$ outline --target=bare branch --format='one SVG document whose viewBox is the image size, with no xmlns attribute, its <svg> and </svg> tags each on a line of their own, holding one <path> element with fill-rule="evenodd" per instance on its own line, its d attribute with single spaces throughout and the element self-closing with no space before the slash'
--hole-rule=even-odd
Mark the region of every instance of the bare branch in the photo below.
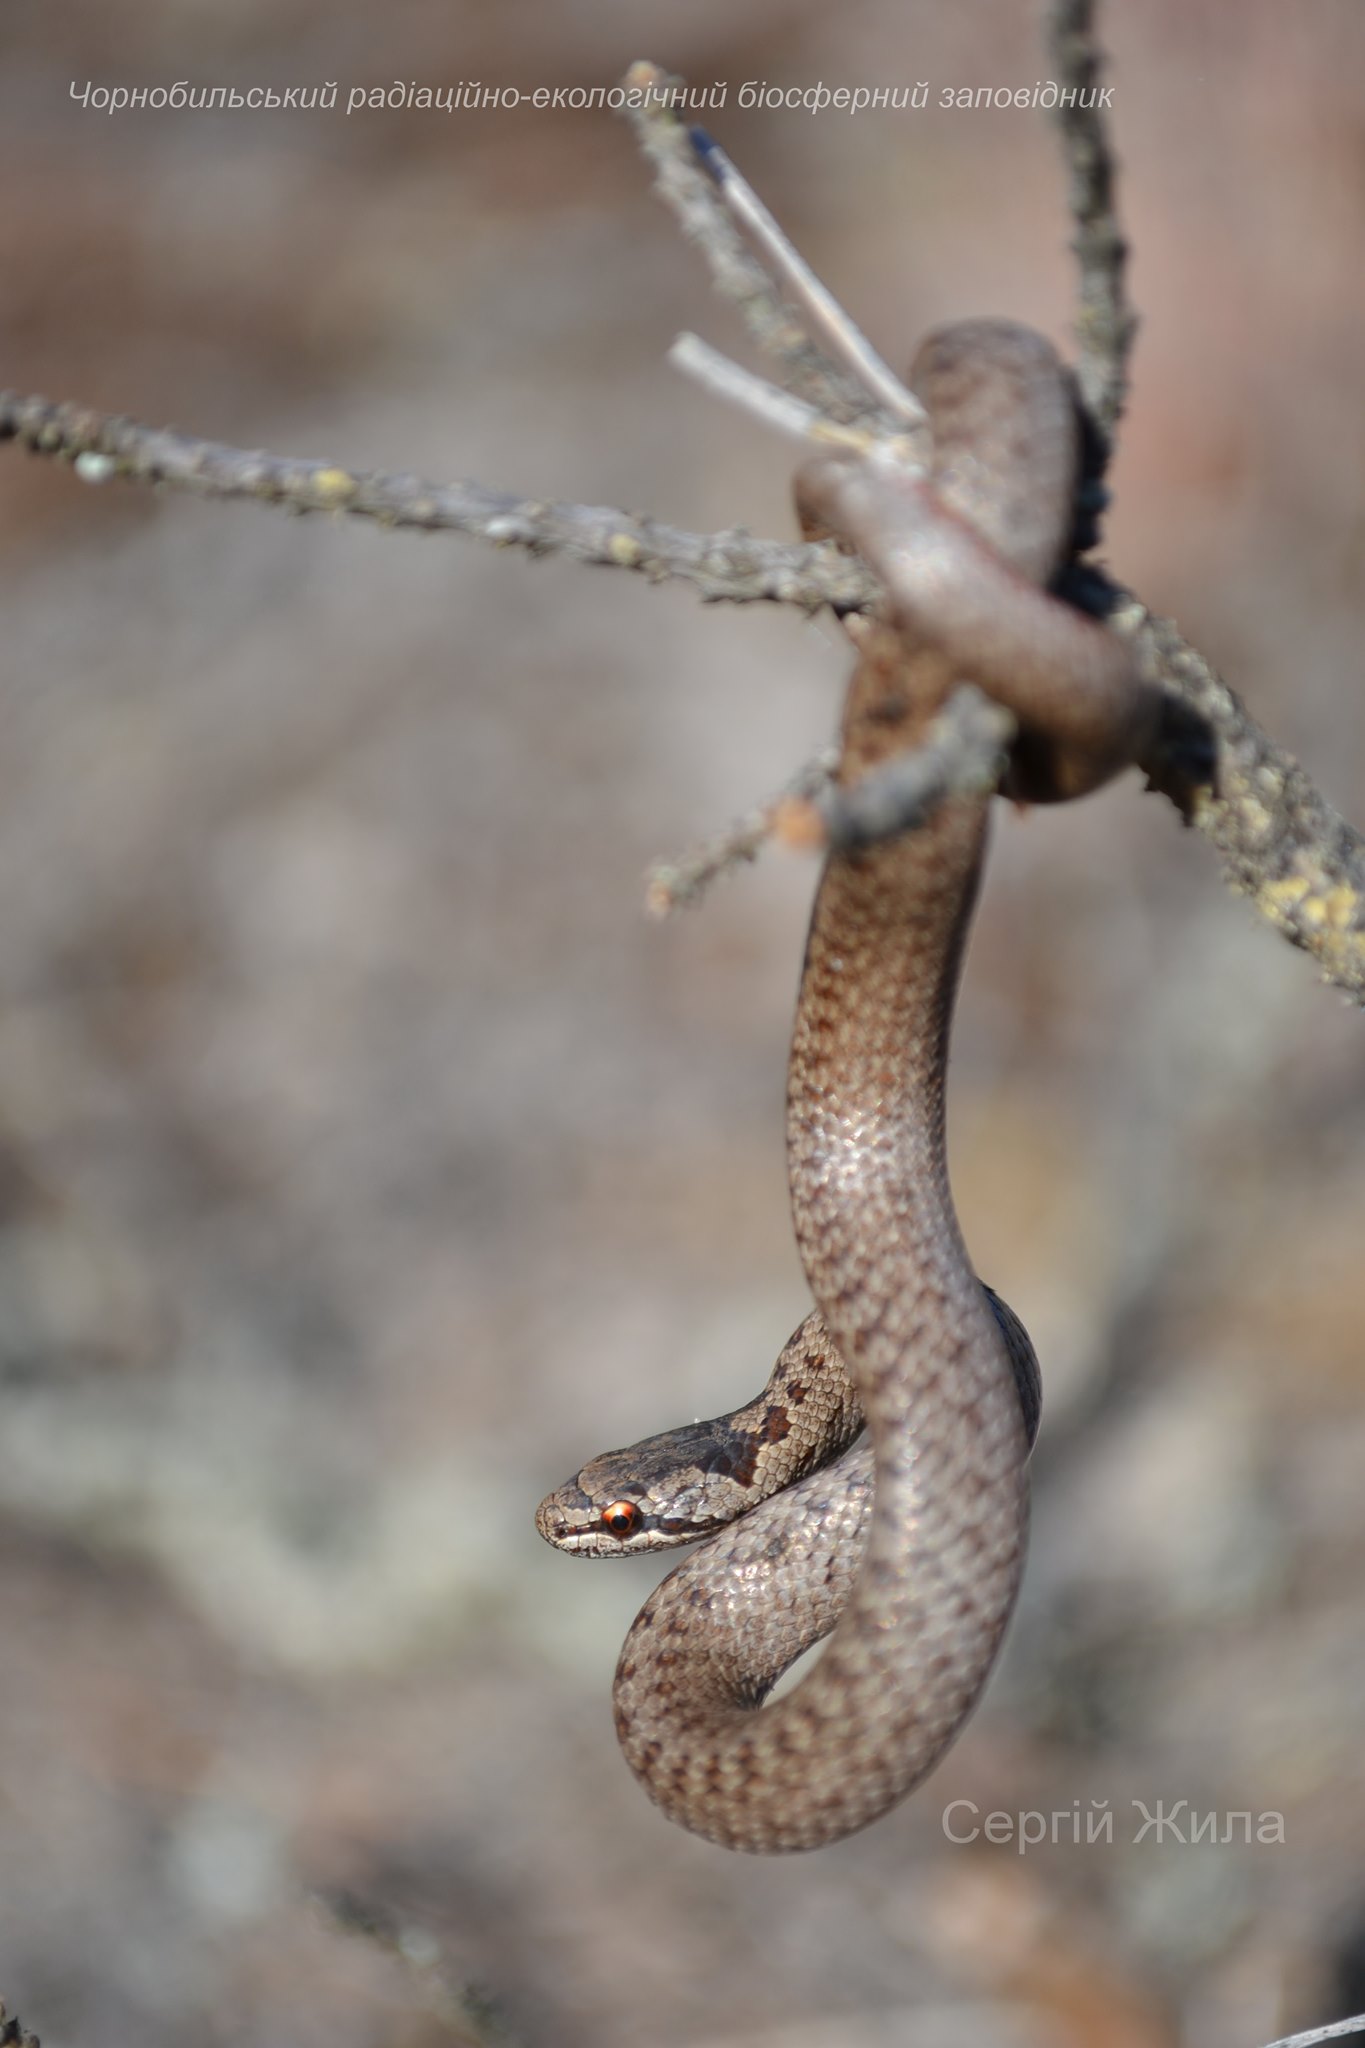
<svg viewBox="0 0 1365 2048">
<path fill-rule="evenodd" d="M 1154 787 L 1169 796 L 1218 852 L 1226 882 L 1292 943 L 1315 957 L 1327 981 L 1365 1005 L 1365 840 L 1329 803 L 1303 768 L 1251 719 L 1237 697 L 1202 657 L 1184 641 L 1174 623 L 1149 615 L 1137 600 L 1129 599 L 1129 613 L 1115 622 L 1134 634 L 1148 673 L 1165 688 L 1170 709 L 1165 735 L 1150 759 L 1140 762 Z"/>
<path fill-rule="evenodd" d="M 741 530 L 701 536 L 611 508 L 539 502 L 472 483 L 435 484 L 409 474 L 366 473 L 229 447 L 70 404 L 0 392 L 0 437 L 74 465 L 91 482 L 113 475 L 216 497 L 254 498 L 295 512 L 330 511 L 390 525 L 460 532 L 489 542 L 690 583 L 706 601 L 781 603 L 812 613 L 827 604 L 838 614 L 877 614 L 884 594 L 864 564 L 829 545 L 792 545 L 754 538 Z M 1162 739 L 1142 765 L 1152 781 L 1215 846 L 1227 878 L 1282 934 L 1317 959 L 1326 979 L 1365 1003 L 1365 841 L 1325 800 L 1304 770 L 1253 723 L 1235 696 L 1169 623 L 1150 617 L 1138 601 L 1090 571 L 1075 580 L 1088 608 L 1109 609 L 1114 627 L 1137 638 L 1150 679 L 1167 693 L 1168 715 Z M 1112 160 L 1099 110 L 1071 108 L 1063 121 L 1082 269 L 1082 379 L 1099 424 L 1110 428 L 1120 412 L 1133 322 L 1121 293 L 1124 249 L 1112 205 Z M 742 245 L 684 127 L 674 114 L 658 109 L 636 120 L 664 192 L 689 234 L 701 242 L 723 291 L 743 306 L 787 367 L 789 383 L 848 391 L 848 383 L 805 344 L 760 267 Z M 797 810 L 766 805 L 722 840 L 655 876 L 653 901 L 690 900 L 713 874 L 749 854 L 783 815 L 788 837 L 797 834 Z M 1098 76 L 1090 0 L 1056 0 L 1052 31 L 1060 81 L 1086 91 Z M 868 418 L 867 404 L 845 398 L 831 402 L 836 416 Z M 907 762 L 909 816 L 915 813 L 918 768 Z M 630 78 L 664 78 L 656 67 L 636 67 Z M 900 801 L 873 787 L 867 804 Z"/>
<path fill-rule="evenodd" d="M 1016 730 L 1015 718 L 971 683 L 959 685 L 930 726 L 922 744 L 864 775 L 858 783 L 846 789 L 830 786 L 808 804 L 818 818 L 819 838 L 838 851 L 854 851 L 922 826 L 946 799 L 958 795 L 979 795 L 997 788 L 1006 764 L 1007 750 Z M 777 824 L 780 836 L 808 841 L 809 832 L 789 809 Z"/>
<path fill-rule="evenodd" d="M 1256 725 L 1233 692 L 1169 622 L 1155 618 L 1133 597 L 1096 576 L 1091 579 L 1127 616 L 1112 621 L 1136 636 L 1149 676 L 1167 692 L 1170 713 L 1159 749 L 1142 764 L 1154 787 L 1164 792 L 1217 849 L 1228 886 L 1248 897 L 1275 929 L 1318 961 L 1327 980 L 1365 1004 L 1365 841 L 1324 798 L 1300 765 Z M 1138 324 L 1123 289 L 1128 249 L 1118 221 L 1114 192 L 1115 164 L 1104 114 L 1093 102 L 1103 65 L 1094 25 L 1094 0 L 1053 0 L 1047 35 L 1059 83 L 1072 100 L 1058 108 L 1058 122 L 1068 169 L 1080 283 L 1078 383 L 1106 462 L 1126 397 L 1128 362 Z"/>
<path fill-rule="evenodd" d="M 838 613 L 876 614 L 882 593 L 866 566 L 829 545 L 779 544 L 736 531 L 701 536 L 607 508 L 527 501 L 474 483 L 435 484 L 407 474 L 365 473 L 207 442 L 74 405 L 0 392 L 0 434 L 53 459 L 106 458 L 118 476 L 213 497 L 258 499 L 295 512 L 332 511 L 389 525 L 453 531 L 538 555 L 560 552 L 583 562 L 688 582 L 708 601 L 780 603 L 812 613 L 827 604 Z M 1365 858 L 1360 837 L 1323 798 L 1305 772 L 1250 719 L 1236 697 L 1169 624 L 1150 618 L 1137 600 L 1100 585 L 1129 610 L 1113 623 L 1139 636 L 1151 677 L 1171 695 L 1177 739 L 1141 765 L 1218 850 L 1228 879 L 1282 934 L 1317 958 L 1327 978 L 1358 1001 L 1365 1001 Z"/>
<path fill-rule="evenodd" d="M 1289 2036 L 1268 2044 L 1268 2048 L 1319 2048 L 1319 2044 L 1345 2038 L 1358 2037 L 1365 2033 L 1365 2014 Z"/>
<path fill-rule="evenodd" d="M 857 850 L 922 826 L 944 800 L 954 795 L 981 794 L 998 786 L 1016 721 L 972 684 L 959 686 L 931 727 L 923 744 L 864 776 L 856 786 L 842 790 L 831 780 L 839 750 L 831 749 L 802 768 L 780 795 L 755 809 L 724 834 L 671 863 L 658 863 L 650 872 L 646 901 L 651 913 L 660 916 L 697 904 L 713 880 L 742 862 L 752 862 L 769 838 L 798 850 Z"/>
<path fill-rule="evenodd" d="M 1077 372 L 1082 398 L 1099 434 L 1106 459 L 1126 398 L 1128 360 L 1138 324 L 1124 296 L 1124 278 L 1128 249 L 1118 221 L 1113 192 L 1115 166 L 1106 124 L 1097 105 L 1079 103 L 1093 98 L 1103 65 L 1094 28 L 1094 0 L 1054 0 L 1048 23 L 1048 43 L 1065 100 L 1056 113 L 1070 180 L 1069 204 L 1077 228 L 1073 246 L 1080 267 L 1080 302 L 1076 330 L 1080 353 Z"/>
<path fill-rule="evenodd" d="M 676 337 L 668 352 L 668 363 L 708 393 L 746 411 L 751 418 L 801 444 L 812 437 L 826 416 L 812 406 L 743 368 L 696 335 L 685 331 Z M 867 436 L 859 438 L 857 428 L 833 428 L 830 432 L 847 437 L 846 445 L 867 445 Z"/>
<path fill-rule="evenodd" d="M 702 844 L 671 862 L 658 862 L 648 871 L 646 905 L 651 914 L 662 918 L 677 909 L 697 906 L 711 883 L 741 863 L 755 861 L 764 843 L 779 832 L 779 822 L 791 805 L 815 802 L 828 786 L 839 755 L 832 747 L 801 768 L 779 795 L 750 812 L 725 833 Z"/>
<path fill-rule="evenodd" d="M 744 245 L 724 205 L 718 186 L 704 169 L 692 132 L 666 102 L 670 89 L 681 84 L 652 63 L 637 62 L 622 81 L 628 89 L 647 88 L 652 95 L 641 108 L 629 107 L 626 113 L 641 148 L 655 170 L 655 187 L 686 238 L 696 244 L 706 261 L 716 294 L 736 306 L 755 344 L 781 369 L 783 385 L 835 420 L 863 419 L 871 409 L 865 394 L 816 347 L 760 263 Z"/>
<path fill-rule="evenodd" d="M 295 513 L 328 512 L 371 520 L 385 526 L 451 531 L 540 556 L 559 552 L 584 563 L 639 572 L 652 581 L 685 580 L 707 601 L 782 603 L 812 614 L 827 603 L 838 611 L 876 609 L 878 588 L 866 566 L 830 546 L 757 541 L 740 528 L 703 536 L 610 508 L 528 500 L 475 483 L 435 483 L 407 473 L 366 472 L 227 446 L 76 405 L 0 391 L 0 441 L 14 439 L 35 453 L 76 463 L 92 482 L 114 476 L 144 484 L 161 484 L 208 498 L 253 498 Z M 111 466 L 90 473 L 92 457 Z"/>
<path fill-rule="evenodd" d="M 889 434 L 870 426 L 835 423 L 809 405 L 743 368 L 694 334 L 684 332 L 676 338 L 668 353 L 668 363 L 714 396 L 718 396 L 765 425 L 812 449 L 838 449 L 867 458 L 876 457 L 894 464 L 901 472 L 925 475 L 930 449 L 915 420 L 907 433 Z"/>
<path fill-rule="evenodd" d="M 874 404 L 903 426 L 924 430 L 928 423 L 926 410 L 890 368 L 808 264 L 723 149 L 713 139 L 694 128 L 692 141 L 731 216 L 748 229 L 764 259 L 791 295 L 806 329 L 831 363 L 839 366 Z"/>
<path fill-rule="evenodd" d="M 377 1899 L 342 1890 L 318 1891 L 313 1895 L 316 1905 L 341 1932 L 362 1939 L 400 1962 L 414 1977 L 427 2010 L 450 2031 L 463 2048 L 516 2048 L 516 2041 L 507 2022 L 484 1991 L 455 1975 L 436 1937 L 425 1928 L 407 1921 L 393 1908 Z"/>
</svg>

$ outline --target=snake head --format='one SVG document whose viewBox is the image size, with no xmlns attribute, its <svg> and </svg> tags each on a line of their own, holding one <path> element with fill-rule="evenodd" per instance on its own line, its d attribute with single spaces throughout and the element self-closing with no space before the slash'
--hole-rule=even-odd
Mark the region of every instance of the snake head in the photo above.
<svg viewBox="0 0 1365 2048">
<path fill-rule="evenodd" d="M 756 1504 L 765 1489 L 755 1486 L 756 1437 L 730 1427 L 730 1418 L 683 1426 L 623 1450 L 602 1454 L 543 1500 L 536 1513 L 536 1527 L 545 1540 L 565 1554 L 598 1557 L 630 1556 L 689 1544 L 717 1531 Z"/>
<path fill-rule="evenodd" d="M 630 1555 L 652 1547 L 648 1526 L 651 1519 L 638 1500 L 624 1494 L 601 1504 L 576 1481 L 568 1482 L 544 1499 L 536 1511 L 536 1529 L 547 1542 L 568 1554 L 598 1557 Z"/>
</svg>

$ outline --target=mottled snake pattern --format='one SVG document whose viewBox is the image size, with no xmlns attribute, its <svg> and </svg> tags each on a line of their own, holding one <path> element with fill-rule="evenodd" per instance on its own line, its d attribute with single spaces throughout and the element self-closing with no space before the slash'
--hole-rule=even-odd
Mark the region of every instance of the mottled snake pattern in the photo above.
<svg viewBox="0 0 1365 2048">
<path fill-rule="evenodd" d="M 948 1178 L 943 1107 L 951 1014 L 986 841 L 989 796 L 950 797 L 919 830 L 826 860 L 810 927 L 788 1070 L 788 1166 L 796 1239 L 816 1307 L 786 1346 L 763 1395 L 746 1409 L 598 1459 L 541 1504 L 537 1527 L 560 1549 L 613 1556 L 709 1537 L 651 1596 L 629 1632 L 615 1677 L 615 1722 L 624 1753 L 653 1800 L 676 1822 L 731 1849 L 776 1853 L 822 1846 L 877 1819 L 927 1776 L 970 1715 L 996 1656 L 1016 1598 L 1028 1527 L 1027 1461 L 1038 1410 L 1037 1364 L 1021 1324 L 978 1280 L 962 1239 Z M 1117 635 L 1047 590 L 1075 549 L 1082 441 L 1072 381 L 1047 340 L 1013 323 L 980 320 L 943 328 L 920 346 L 909 384 L 929 413 L 933 455 L 927 477 L 840 449 L 818 455 L 797 474 L 797 506 L 807 533 L 828 533 L 864 557 L 887 589 L 887 619 L 845 622 L 858 656 L 843 715 L 838 781 L 844 789 L 919 742 L 957 682 L 974 681 L 1018 720 L 1004 790 L 1021 802 L 1082 796 L 1127 765 L 1152 731 L 1157 702 Z M 764 1704 L 777 1679 L 806 1647 L 828 1635 L 822 1656 L 791 1690 Z"/>
</svg>

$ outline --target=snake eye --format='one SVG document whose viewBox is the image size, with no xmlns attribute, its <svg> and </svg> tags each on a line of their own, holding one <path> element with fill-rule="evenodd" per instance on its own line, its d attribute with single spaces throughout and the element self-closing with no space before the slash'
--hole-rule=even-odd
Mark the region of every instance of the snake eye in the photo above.
<svg viewBox="0 0 1365 2048">
<path fill-rule="evenodd" d="M 618 1538 L 625 1538 L 635 1531 L 641 1519 L 639 1507 L 633 1502 L 623 1499 L 610 1504 L 601 1512 L 601 1522 L 608 1531 Z"/>
</svg>

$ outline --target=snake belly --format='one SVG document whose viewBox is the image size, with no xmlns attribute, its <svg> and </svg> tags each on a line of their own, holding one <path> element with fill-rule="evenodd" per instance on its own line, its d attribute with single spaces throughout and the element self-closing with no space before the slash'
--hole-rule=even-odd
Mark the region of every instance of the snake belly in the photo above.
<svg viewBox="0 0 1365 2048">
<path fill-rule="evenodd" d="M 819 1847 L 876 1820 L 926 1777 L 970 1715 L 997 1653 L 1016 1597 L 1026 1543 L 1031 1426 L 1018 1359 L 1023 1329 L 997 1312 L 971 1267 L 954 1207 L 945 1154 L 945 1087 L 951 1014 L 986 841 L 989 797 L 953 797 L 911 835 L 826 859 L 810 927 L 788 1070 L 788 1156 L 793 1222 L 823 1341 L 844 1362 L 869 1442 L 815 1470 L 714 1537 L 650 1596 L 625 1641 L 613 1691 L 618 1740 L 647 1793 L 672 1820 L 730 1849 L 774 1853 Z M 1009 323 L 974 322 L 943 330 L 922 346 L 910 383 L 931 413 L 935 461 L 928 488 L 892 489 L 850 457 L 820 456 L 797 480 L 802 517 L 859 549 L 890 591 L 891 622 L 847 621 L 859 655 L 844 711 L 839 779 L 843 787 L 917 743 L 957 680 L 982 679 L 1021 719 L 1015 792 L 1039 799 L 1081 793 L 1122 766 L 1148 714 L 1120 643 L 1040 589 L 1067 556 L 1080 454 L 1071 386 L 1048 342 Z M 822 1656 L 791 1690 L 764 1704 L 774 1682 L 805 1647 L 829 1634 Z M 557 1542 L 553 1525 L 570 1488 L 542 1505 L 541 1532 Z"/>
</svg>

